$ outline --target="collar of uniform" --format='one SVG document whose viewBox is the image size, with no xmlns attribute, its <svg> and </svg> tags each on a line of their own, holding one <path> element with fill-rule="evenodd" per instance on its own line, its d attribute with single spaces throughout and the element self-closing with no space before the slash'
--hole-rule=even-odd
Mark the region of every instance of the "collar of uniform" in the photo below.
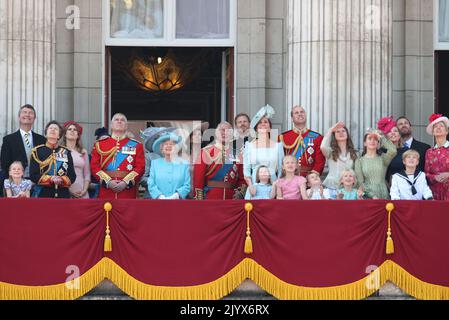
<svg viewBox="0 0 449 320">
<path fill-rule="evenodd" d="M 441 147 L 445 148 L 449 148 L 449 141 L 446 141 L 444 145 Z M 440 148 L 437 143 L 434 148 L 435 149 L 439 149 Z"/>
<path fill-rule="evenodd" d="M 214 146 L 216 146 L 214 147 L 220 150 L 223 150 L 224 147 L 224 150 L 228 150 L 229 149 L 229 145 L 225 146 L 227 145 L 223 145 L 217 142 L 217 144 L 216 142 Z"/>
<path fill-rule="evenodd" d="M 308 131 L 310 130 L 306 127 L 302 128 L 304 129 L 299 129 L 294 126 L 293 129 L 293 131 L 301 135 L 305 134 Z"/>
<path fill-rule="evenodd" d="M 115 140 L 120 141 L 124 139 L 125 139 L 126 135 L 119 136 L 112 134 L 111 137 Z"/>
<path fill-rule="evenodd" d="M 46 144 L 47 147 L 51 149 L 57 149 L 58 147 L 58 143 L 54 144 L 51 143 L 47 141 Z"/>
</svg>

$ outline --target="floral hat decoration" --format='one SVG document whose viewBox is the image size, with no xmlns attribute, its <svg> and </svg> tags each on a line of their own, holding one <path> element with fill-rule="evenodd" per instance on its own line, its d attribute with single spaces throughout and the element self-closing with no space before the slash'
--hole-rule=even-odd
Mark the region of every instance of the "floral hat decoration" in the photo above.
<svg viewBox="0 0 449 320">
<path fill-rule="evenodd" d="M 441 114 L 439 114 L 433 113 L 429 118 L 429 125 L 427 126 L 426 131 L 429 135 L 433 135 L 433 126 L 438 123 L 440 122 L 444 122 L 449 129 L 449 119 Z"/>
<path fill-rule="evenodd" d="M 397 124 L 395 120 L 394 122 L 393 116 L 387 116 L 389 117 L 385 117 L 379 120 L 377 124 L 378 129 L 384 133 L 384 135 L 387 135 L 396 125 Z"/>
</svg>

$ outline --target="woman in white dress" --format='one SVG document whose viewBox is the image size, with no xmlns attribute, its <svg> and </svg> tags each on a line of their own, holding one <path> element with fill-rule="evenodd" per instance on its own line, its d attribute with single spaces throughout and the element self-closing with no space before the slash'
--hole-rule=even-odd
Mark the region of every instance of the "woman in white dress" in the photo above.
<svg viewBox="0 0 449 320">
<path fill-rule="evenodd" d="M 262 165 L 267 167 L 269 169 L 272 183 L 278 179 L 282 172 L 282 161 L 284 156 L 283 145 L 275 140 L 270 135 L 272 127 L 271 119 L 274 114 L 274 110 L 271 106 L 267 105 L 265 107 L 261 108 L 251 122 L 251 127 L 257 132 L 257 136 L 252 142 L 246 142 L 244 152 L 244 157 L 243 161 L 244 165 L 244 172 L 245 180 L 249 188 L 256 183 L 256 175 L 258 167 Z"/>
</svg>

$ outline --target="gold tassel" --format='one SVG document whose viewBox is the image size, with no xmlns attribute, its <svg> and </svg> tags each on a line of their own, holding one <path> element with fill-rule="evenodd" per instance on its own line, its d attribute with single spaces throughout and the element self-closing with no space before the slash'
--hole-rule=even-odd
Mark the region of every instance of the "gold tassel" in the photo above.
<svg viewBox="0 0 449 320">
<path fill-rule="evenodd" d="M 104 210 L 106 211 L 106 234 L 104 244 L 104 252 L 112 252 L 112 240 L 110 236 L 109 219 L 109 213 L 112 209 L 112 205 L 110 202 L 106 202 L 104 206 Z"/>
<path fill-rule="evenodd" d="M 393 203 L 389 203 L 386 205 L 386 209 L 388 212 L 388 227 L 386 245 L 386 254 L 389 255 L 394 253 L 394 245 L 393 240 L 391 236 L 391 214 L 392 212 L 395 208 Z"/>
<path fill-rule="evenodd" d="M 253 253 L 253 249 L 252 240 L 250 236 L 251 235 L 250 228 L 250 221 L 249 216 L 250 218 L 250 213 L 253 209 L 253 205 L 250 203 L 246 203 L 245 205 L 245 209 L 247 212 L 247 228 L 246 235 L 247 235 L 245 240 L 244 253 L 247 254 L 251 254 Z"/>
</svg>

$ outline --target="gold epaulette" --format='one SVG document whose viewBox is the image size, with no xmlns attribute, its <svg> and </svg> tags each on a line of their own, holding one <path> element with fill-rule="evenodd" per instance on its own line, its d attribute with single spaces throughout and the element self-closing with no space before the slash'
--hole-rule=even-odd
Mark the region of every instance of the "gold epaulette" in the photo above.
<svg viewBox="0 0 449 320">
<path fill-rule="evenodd" d="M 195 189 L 195 195 L 194 199 L 197 200 L 204 200 L 204 191 L 202 189 L 196 188 Z"/>
</svg>

